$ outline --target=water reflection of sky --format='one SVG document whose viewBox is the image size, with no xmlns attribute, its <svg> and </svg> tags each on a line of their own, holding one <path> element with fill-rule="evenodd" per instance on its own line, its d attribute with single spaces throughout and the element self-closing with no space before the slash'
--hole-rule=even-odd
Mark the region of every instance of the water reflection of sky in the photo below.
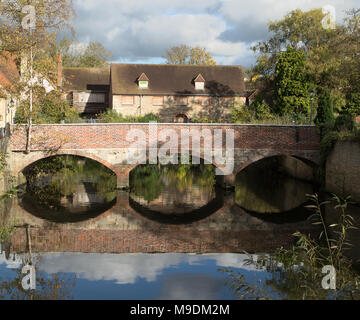
<svg viewBox="0 0 360 320">
<path fill-rule="evenodd" d="M 42 254 L 37 267 L 48 275 L 60 272 L 76 275 L 77 280 L 73 293 L 74 299 L 217 299 L 234 299 L 232 293 L 225 285 L 226 276 L 217 269 L 227 267 L 241 272 L 249 282 L 253 282 L 255 275 L 257 280 L 267 277 L 267 273 L 257 271 L 251 266 L 245 265 L 246 255 L 238 254 L 220 254 L 202 255 L 180 254 L 156 254 L 152 255 L 146 254 L 95 254 L 73 253 Z M 3 253 L 0 257 L 0 276 L 3 280 L 12 278 L 15 273 L 12 269 L 21 267 L 21 258 L 17 255 L 14 261 L 5 260 Z"/>
</svg>

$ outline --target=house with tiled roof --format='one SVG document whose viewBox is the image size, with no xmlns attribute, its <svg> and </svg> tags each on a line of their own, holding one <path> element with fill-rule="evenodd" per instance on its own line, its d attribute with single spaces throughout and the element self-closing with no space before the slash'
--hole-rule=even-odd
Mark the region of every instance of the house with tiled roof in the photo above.
<svg viewBox="0 0 360 320">
<path fill-rule="evenodd" d="M 77 111 L 86 117 L 94 117 L 98 114 L 108 109 L 110 104 L 110 68 L 63 68 L 62 90 L 65 92 L 66 99 L 70 102 L 71 105 L 76 107 Z"/>
<path fill-rule="evenodd" d="M 247 96 L 242 68 L 238 66 L 217 66 L 136 64 L 111 64 L 109 68 L 100 69 L 92 68 L 63 68 L 63 88 L 67 95 L 67 99 L 84 115 L 90 117 L 110 108 L 125 116 L 137 116 L 152 113 L 159 115 L 165 122 L 187 122 L 200 113 L 205 112 L 209 113 L 219 111 L 230 114 L 233 104 L 245 105 Z"/>
</svg>

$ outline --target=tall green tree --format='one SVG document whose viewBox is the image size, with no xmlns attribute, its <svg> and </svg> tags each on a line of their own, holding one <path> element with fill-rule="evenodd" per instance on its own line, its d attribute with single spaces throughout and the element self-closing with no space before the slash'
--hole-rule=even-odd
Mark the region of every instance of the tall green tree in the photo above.
<svg viewBox="0 0 360 320">
<path fill-rule="evenodd" d="M 322 126 L 325 124 L 332 123 L 334 120 L 334 110 L 333 105 L 334 103 L 332 98 L 331 95 L 330 89 L 327 89 L 320 92 L 318 100 L 318 104 L 317 113 L 316 117 L 314 121 L 318 126 Z"/>
<path fill-rule="evenodd" d="M 282 52 L 276 65 L 275 74 L 275 86 L 276 90 L 275 92 L 276 110 L 280 115 L 291 114 L 308 114 L 310 109 L 309 87 L 308 78 L 305 72 L 305 67 L 304 67 L 306 58 L 305 54 L 301 51 L 292 48 L 288 46 L 286 51 Z"/>
<path fill-rule="evenodd" d="M 268 28 L 269 32 L 272 35 L 269 40 L 260 42 L 252 49 L 259 54 L 257 62 L 256 69 L 259 73 L 265 76 L 271 76 L 274 74 L 277 61 L 282 52 L 288 47 L 303 50 L 308 57 L 306 66 L 312 71 L 315 65 L 318 74 L 333 66 L 327 62 L 330 57 L 326 56 L 332 53 L 327 50 L 330 41 L 338 34 L 336 30 L 324 28 L 322 23 L 325 16 L 321 9 L 315 9 L 305 12 L 299 9 L 288 13 L 284 18 L 276 21 L 270 22 Z M 319 70 L 320 63 L 323 70 Z"/>
<path fill-rule="evenodd" d="M 360 61 L 359 57 L 360 47 L 360 9 L 353 9 L 347 12 L 347 16 L 344 22 L 343 34 L 341 39 L 339 39 L 338 47 L 338 52 L 342 53 L 344 57 L 340 74 L 345 80 L 344 88 L 346 99 L 345 108 L 343 108 L 343 112 L 355 115 L 360 115 Z"/>
<path fill-rule="evenodd" d="M 205 48 L 198 47 L 191 47 L 183 44 L 179 46 L 175 46 L 168 50 L 166 50 L 165 58 L 167 64 L 181 64 L 202 65 L 216 65 L 216 61 L 213 58 L 207 51 Z"/>
<path fill-rule="evenodd" d="M 263 41 L 254 46 L 253 49 L 257 54 L 257 61 L 253 69 L 254 73 L 262 76 L 258 79 L 260 80 L 263 92 L 274 92 L 274 86 L 275 68 L 281 54 L 288 46 L 294 49 L 303 51 L 307 58 L 304 65 L 310 81 L 318 88 L 330 88 L 332 97 L 334 98 L 334 109 L 340 109 L 344 103 L 345 97 L 343 90 L 347 85 L 347 75 L 343 73 L 344 68 L 343 64 L 346 59 L 345 48 L 341 47 L 348 47 L 349 41 L 345 40 L 346 29 L 344 25 L 337 24 L 335 28 L 324 28 L 324 20 L 326 17 L 321 8 L 309 10 L 305 12 L 301 10 L 294 10 L 290 12 L 281 19 L 269 23 L 268 29 L 271 35 L 269 40 Z"/>
</svg>

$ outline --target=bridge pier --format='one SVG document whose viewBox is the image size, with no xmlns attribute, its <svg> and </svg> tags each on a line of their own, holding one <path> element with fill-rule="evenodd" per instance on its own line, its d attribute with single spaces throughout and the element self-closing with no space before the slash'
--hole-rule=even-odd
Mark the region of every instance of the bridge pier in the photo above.
<svg viewBox="0 0 360 320">
<path fill-rule="evenodd" d="M 117 189 L 128 189 L 130 186 L 129 179 L 129 175 L 123 174 L 117 174 Z"/>
<path fill-rule="evenodd" d="M 220 186 L 225 189 L 230 190 L 228 189 L 233 189 L 235 188 L 236 174 L 231 174 L 233 175 L 219 176 L 218 177 L 217 181 Z"/>
</svg>

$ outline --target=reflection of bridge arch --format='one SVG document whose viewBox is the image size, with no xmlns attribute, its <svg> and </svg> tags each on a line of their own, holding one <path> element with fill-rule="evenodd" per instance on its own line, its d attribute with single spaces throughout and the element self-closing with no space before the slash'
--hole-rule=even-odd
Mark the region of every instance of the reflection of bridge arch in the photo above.
<svg viewBox="0 0 360 320">
<path fill-rule="evenodd" d="M 313 213 L 313 212 L 305 208 L 306 205 L 310 204 L 310 202 L 305 202 L 297 207 L 280 213 L 259 213 L 248 210 L 242 207 L 237 204 L 234 204 L 233 211 L 239 214 L 246 215 L 255 221 L 260 220 L 265 223 L 270 223 L 278 225 L 282 225 L 288 223 L 302 223 L 308 219 Z"/>
<path fill-rule="evenodd" d="M 55 212 L 46 208 L 42 208 L 33 203 L 33 198 L 28 199 L 21 199 L 21 202 L 19 202 L 19 206 L 27 213 L 35 217 L 50 222 L 57 223 L 79 223 L 91 220 L 96 218 L 101 217 L 115 206 L 116 206 L 116 198 L 112 201 L 103 205 L 91 208 L 86 211 L 86 213 L 73 214 L 65 211 L 61 212 Z"/>
<path fill-rule="evenodd" d="M 152 210 L 143 206 L 134 200 L 129 196 L 129 206 L 136 214 L 141 216 L 147 219 L 158 223 L 172 225 L 182 225 L 191 224 L 199 221 L 209 217 L 224 207 L 224 195 L 223 191 L 219 188 L 215 188 L 216 194 L 215 198 L 202 207 L 183 214 L 166 214 Z"/>
</svg>

